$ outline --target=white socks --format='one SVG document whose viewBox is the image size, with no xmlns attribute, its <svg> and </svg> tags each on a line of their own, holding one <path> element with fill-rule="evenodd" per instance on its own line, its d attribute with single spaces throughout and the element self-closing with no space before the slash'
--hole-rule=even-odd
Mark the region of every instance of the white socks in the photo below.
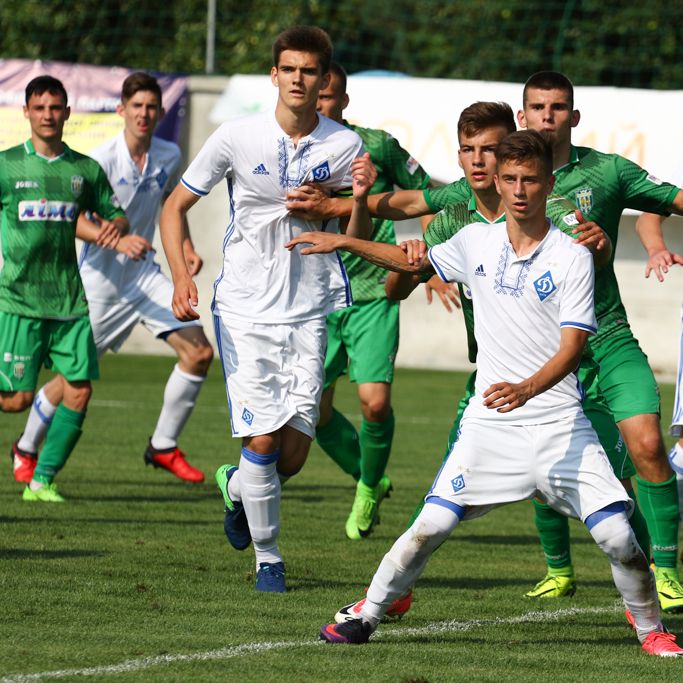
<svg viewBox="0 0 683 683">
<path fill-rule="evenodd" d="M 17 444 L 19 449 L 25 451 L 32 453 L 37 453 L 41 444 L 44 439 L 57 408 L 58 407 L 50 403 L 45 394 L 43 386 L 35 396 L 23 433 Z"/>
<path fill-rule="evenodd" d="M 669 460 L 672 468 L 676 476 L 679 498 L 679 507 L 680 517 L 683 522 L 683 449 L 678 441 L 669 452 Z"/>
<path fill-rule="evenodd" d="M 152 446 L 156 449 L 162 450 L 173 448 L 177 445 L 177 439 L 192 411 L 195 405 L 197 397 L 204 381 L 206 376 L 197 376 L 182 371 L 176 364 L 167 382 L 164 393 L 164 401 L 154 433 L 151 439 Z"/>
</svg>

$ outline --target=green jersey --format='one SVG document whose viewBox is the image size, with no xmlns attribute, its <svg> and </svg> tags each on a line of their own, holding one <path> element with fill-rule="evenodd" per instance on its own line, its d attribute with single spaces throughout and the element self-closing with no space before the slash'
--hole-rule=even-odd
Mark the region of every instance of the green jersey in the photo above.
<svg viewBox="0 0 683 683">
<path fill-rule="evenodd" d="M 2 244 L 3 266 L 0 272 L 0 310 L 25 317 L 67 319 L 85 316 L 89 312 L 78 269 L 75 241 L 76 221 L 82 210 L 93 210 L 107 220 L 124 215 L 103 170 L 96 161 L 65 146 L 63 154 L 53 159 L 47 159 L 37 154 L 30 140 L 23 144 L 0 152 L 0 205 L 2 212 L 0 231 Z"/>
<path fill-rule="evenodd" d="M 436 188 L 426 188 L 423 193 L 425 201 L 430 210 L 435 213 L 453 204 L 469 201 L 473 197 L 473 193 L 465 177 L 449 184 Z"/>
<path fill-rule="evenodd" d="M 613 254 L 610 264 L 596 271 L 595 288 L 595 307 L 599 325 L 597 334 L 590 341 L 593 347 L 619 328 L 628 325 L 613 266 L 614 256 L 617 247 L 619 220 L 625 208 L 667 215 L 678 190 L 674 185 L 660 181 L 636 164 L 618 155 L 602 153 L 590 148 L 572 146 L 569 163 L 555 171 L 555 191 L 574 201 L 582 211 L 585 218 L 598 224 L 610 237 L 613 247 Z"/>
<path fill-rule="evenodd" d="M 484 223 L 489 224 L 502 222 L 506 219 L 504 213 L 493 221 L 489 221 L 476 209 L 476 201 L 473 194 L 468 201 L 448 205 L 436 215 L 429 225 L 424 237 L 428 247 L 445 242 L 467 225 L 475 223 Z M 557 227 L 571 236 L 576 237 L 571 231 L 578 223 L 574 213 L 576 208 L 572 203 L 560 196 L 554 193 L 548 196 L 546 208 L 546 214 Z M 473 306 L 469 289 L 458 283 L 460 293 L 461 305 L 466 328 L 468 347 L 468 358 L 472 363 L 476 362 L 477 348 L 474 332 L 474 317 Z"/>
<path fill-rule="evenodd" d="M 401 146 L 395 138 L 385 131 L 360 127 L 344 123 L 362 138 L 365 148 L 377 170 L 377 179 L 370 192 L 374 194 L 392 191 L 397 186 L 403 189 L 423 189 L 429 184 L 429 177 L 419 164 Z M 356 256 L 343 251 L 342 258 L 346 270 L 350 278 L 354 301 L 368 301 L 384 297 L 385 270 Z M 393 221 L 375 218 L 373 222 L 372 241 L 396 244 Z"/>
</svg>

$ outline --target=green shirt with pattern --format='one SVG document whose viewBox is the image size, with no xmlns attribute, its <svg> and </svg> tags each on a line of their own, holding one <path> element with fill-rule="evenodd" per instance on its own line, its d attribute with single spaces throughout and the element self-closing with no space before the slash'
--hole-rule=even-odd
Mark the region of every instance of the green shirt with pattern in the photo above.
<svg viewBox="0 0 683 683">
<path fill-rule="evenodd" d="M 22 144 L 0 152 L 0 205 L 2 212 L 0 231 L 2 244 L 3 266 L 0 272 L 0 310 L 12 314 L 36 318 L 71 319 L 87 315 L 88 307 L 78 269 L 75 240 L 76 221 L 82 210 L 91 210 L 108 220 L 124 215 L 103 170 L 96 161 L 64 145 L 64 153 L 51 160 L 37 154 L 30 140 Z"/>
<path fill-rule="evenodd" d="M 377 170 L 377 179 L 370 192 L 374 194 L 393 191 L 397 185 L 400 189 L 423 189 L 429 184 L 429 177 L 425 171 L 391 135 L 385 131 L 360 127 L 343 122 L 363 139 L 364 146 Z M 384 284 L 387 274 L 385 270 L 356 256 L 343 251 L 342 257 L 345 268 L 350 278 L 353 297 L 356 302 L 368 301 L 385 297 Z M 373 241 L 396 244 L 393 221 L 379 218 L 373 218 L 373 232 L 371 237 Z"/>
</svg>

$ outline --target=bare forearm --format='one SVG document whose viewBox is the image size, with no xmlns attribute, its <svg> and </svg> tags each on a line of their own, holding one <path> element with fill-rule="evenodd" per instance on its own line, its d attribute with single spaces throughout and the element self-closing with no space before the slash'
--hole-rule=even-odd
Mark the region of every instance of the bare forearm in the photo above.
<svg viewBox="0 0 683 683">
<path fill-rule="evenodd" d="M 401 190 L 399 191 L 371 195 L 368 200 L 369 210 L 371 215 L 395 221 L 418 217 L 431 213 L 431 211 L 425 201 L 422 190 Z"/>
<path fill-rule="evenodd" d="M 168 200 L 164 205 L 160 220 L 160 235 L 163 247 L 174 282 L 180 278 L 189 277 L 188 271 L 184 254 L 183 244 L 187 236 L 185 230 L 185 212 L 179 207 L 175 206 Z"/>
<path fill-rule="evenodd" d="M 662 225 L 664 218 L 660 215 L 645 213 L 640 216 L 636 222 L 636 232 L 645 250 L 649 256 L 657 252 L 667 249 L 663 236 Z"/>
<path fill-rule="evenodd" d="M 416 274 L 422 272 L 426 269 L 423 263 L 417 264 L 409 264 L 407 255 L 399 246 L 390 244 L 358 239 L 346 235 L 341 237 L 337 248 L 350 252 L 385 269 L 401 273 Z"/>
<path fill-rule="evenodd" d="M 368 196 L 353 200 L 353 205 L 352 212 L 345 229 L 346 235 L 364 240 L 370 239 L 373 229 L 372 221 L 368 210 L 367 197 Z"/>
<path fill-rule="evenodd" d="M 385 292 L 389 300 L 404 300 L 417 288 L 421 281 L 421 276 L 404 273 L 390 272 L 387 276 L 385 283 Z"/>
</svg>

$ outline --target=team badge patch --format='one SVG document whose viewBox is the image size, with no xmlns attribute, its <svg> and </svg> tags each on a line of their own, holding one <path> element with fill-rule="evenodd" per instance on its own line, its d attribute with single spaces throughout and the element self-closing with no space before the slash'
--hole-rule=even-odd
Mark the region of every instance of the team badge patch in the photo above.
<svg viewBox="0 0 683 683">
<path fill-rule="evenodd" d="M 25 371 L 25 364 L 22 362 L 14 363 L 13 370 L 13 374 L 15 378 L 20 380 L 23 378 Z"/>
<path fill-rule="evenodd" d="M 412 175 L 418 170 L 419 164 L 413 157 L 409 157 L 406 163 L 406 168 L 409 174 Z"/>
<path fill-rule="evenodd" d="M 312 169 L 311 173 L 314 180 L 320 182 L 328 180 L 331 176 L 329 165 L 327 161 L 326 161 Z"/>
<path fill-rule="evenodd" d="M 464 479 L 463 475 L 459 475 L 450 481 L 453 489 L 456 493 L 464 489 L 466 485 Z"/>
<path fill-rule="evenodd" d="M 575 203 L 585 216 L 587 214 L 593 209 L 593 193 L 592 188 L 584 187 L 585 188 L 580 188 L 575 191 Z"/>
<path fill-rule="evenodd" d="M 553 292 L 557 289 L 555 284 L 553 281 L 550 271 L 548 271 L 541 276 L 533 283 L 536 291 L 539 297 L 540 301 L 544 301 Z"/>
<path fill-rule="evenodd" d="M 242 414 L 242 419 L 247 425 L 251 426 L 254 418 L 254 415 L 245 407 Z"/>
<path fill-rule="evenodd" d="M 82 193 L 84 184 L 84 178 L 79 175 L 71 177 L 71 190 L 74 196 L 74 197 L 78 198 Z"/>
</svg>

